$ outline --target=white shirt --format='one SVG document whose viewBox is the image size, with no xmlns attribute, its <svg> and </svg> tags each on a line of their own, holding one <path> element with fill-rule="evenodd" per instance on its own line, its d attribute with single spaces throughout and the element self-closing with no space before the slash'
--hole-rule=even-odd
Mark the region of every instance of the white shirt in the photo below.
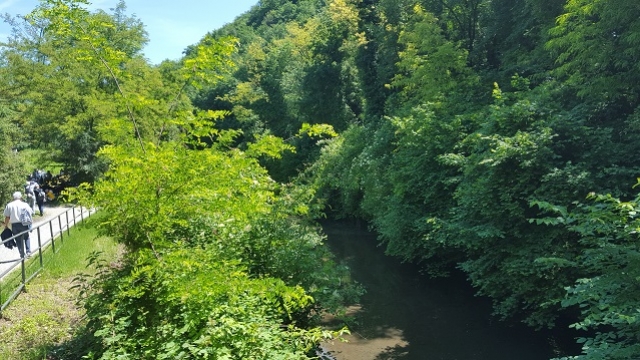
<svg viewBox="0 0 640 360">
<path fill-rule="evenodd" d="M 27 193 L 27 195 L 34 194 L 35 192 L 35 188 L 37 184 L 37 183 L 33 181 L 30 181 L 25 188 L 25 193 Z"/>
<path fill-rule="evenodd" d="M 20 219 L 20 214 L 23 209 L 27 209 L 33 217 L 33 211 L 31 207 L 20 199 L 17 199 L 7 204 L 7 205 L 4 211 L 4 217 L 10 217 L 10 223 L 17 223 L 21 222 Z"/>
</svg>

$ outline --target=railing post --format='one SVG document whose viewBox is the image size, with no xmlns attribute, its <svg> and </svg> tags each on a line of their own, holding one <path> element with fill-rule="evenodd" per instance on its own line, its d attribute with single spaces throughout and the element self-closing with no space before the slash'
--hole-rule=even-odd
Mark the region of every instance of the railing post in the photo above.
<svg viewBox="0 0 640 360">
<path fill-rule="evenodd" d="M 72 208 L 72 213 L 74 227 L 76 224 L 76 219 L 75 210 L 76 206 L 74 205 Z"/>
<path fill-rule="evenodd" d="M 61 242 L 63 242 L 63 231 L 60 215 L 57 216 L 59 225 L 60 237 Z"/>
<path fill-rule="evenodd" d="M 66 221 L 67 230 L 67 234 L 70 235 L 70 230 L 68 212 L 69 212 L 68 209 L 65 213 Z"/>
<path fill-rule="evenodd" d="M 25 252 L 25 257 L 22 257 L 21 260 L 21 266 L 22 278 L 22 282 L 23 286 L 26 286 L 26 271 L 25 260 L 26 254 Z M 26 252 L 26 247 L 25 250 Z"/>
<path fill-rule="evenodd" d="M 42 248 L 41 235 L 40 226 L 38 226 L 37 229 L 38 247 L 38 251 L 40 267 L 42 268 L 43 266 L 43 259 Z"/>
<path fill-rule="evenodd" d="M 81 221 L 82 222 L 84 223 L 83 209 L 81 205 L 80 209 Z"/>
<path fill-rule="evenodd" d="M 56 253 L 55 248 L 55 238 L 52 225 L 53 221 L 54 220 L 50 220 L 49 222 L 50 232 L 51 239 L 52 251 L 54 254 Z"/>
</svg>

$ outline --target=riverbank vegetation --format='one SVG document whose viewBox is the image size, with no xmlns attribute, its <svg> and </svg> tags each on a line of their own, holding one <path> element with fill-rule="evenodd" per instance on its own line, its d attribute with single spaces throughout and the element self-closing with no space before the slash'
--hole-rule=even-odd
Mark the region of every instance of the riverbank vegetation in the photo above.
<svg viewBox="0 0 640 360">
<path fill-rule="evenodd" d="M 368 219 L 389 255 L 420 264 L 433 275 L 445 275 L 453 266 L 463 270 L 479 293 L 493 298 L 497 317 L 519 319 L 535 327 L 554 327 L 559 317 L 574 318 L 577 339 L 584 345 L 581 359 L 624 359 L 637 357 L 638 317 L 634 313 L 638 281 L 616 275 L 638 266 L 633 259 L 638 248 L 635 229 L 637 160 L 638 106 L 637 28 L 640 9 L 633 1 L 454 1 L 331 1 L 328 5 L 312 0 L 299 2 L 275 1 L 265 3 L 213 35 L 234 35 L 242 39 L 235 73 L 205 94 L 212 105 L 226 105 L 246 131 L 267 128 L 286 138 L 299 121 L 330 123 L 341 135 L 326 142 L 320 153 L 300 141 L 296 151 L 275 167 L 265 163 L 277 179 L 288 178 L 292 168 L 306 168 L 296 181 L 319 188 L 318 198 L 326 204 L 332 216 Z M 548 218 L 558 208 L 563 221 Z"/>
<path fill-rule="evenodd" d="M 638 146 L 640 7 L 631 0 L 435 0 L 263 0 L 234 22 L 212 32 L 186 50 L 184 58 L 150 67 L 139 53 L 147 38 L 141 20 L 126 15 L 124 2 L 111 13 L 86 11 L 82 0 L 45 1 L 23 21 L 8 18 L 20 29 L 2 48 L 1 129 L 20 129 L 27 134 L 20 146 L 46 149 L 81 181 L 90 182 L 74 198 L 101 207 L 107 214 L 100 228 L 128 248 L 124 263 L 83 284 L 91 346 L 84 349 L 95 358 L 216 355 L 231 358 L 304 358 L 323 335 L 312 325 L 315 314 L 354 299 L 359 290 L 349 283 L 346 271 L 333 263 L 311 218 L 316 216 L 355 217 L 369 221 L 389 255 L 420 264 L 429 273 L 441 277 L 454 267 L 463 270 L 479 294 L 492 297 L 497 317 L 519 319 L 534 327 L 555 327 L 560 317 L 570 317 L 584 352 L 575 359 L 625 359 L 639 357 L 637 200 Z M 2 152 L 8 158 L 13 141 Z"/>
</svg>

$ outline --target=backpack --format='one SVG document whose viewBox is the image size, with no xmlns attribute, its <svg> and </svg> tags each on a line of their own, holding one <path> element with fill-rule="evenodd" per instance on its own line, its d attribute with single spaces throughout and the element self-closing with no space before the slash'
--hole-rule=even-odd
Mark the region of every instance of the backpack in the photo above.
<svg viewBox="0 0 640 360">
<path fill-rule="evenodd" d="M 15 239 L 7 240 L 8 239 L 13 236 L 12 232 L 9 228 L 5 228 L 0 235 L 0 239 L 2 239 L 2 241 L 5 247 L 9 249 L 12 249 L 17 246 Z"/>
<path fill-rule="evenodd" d="M 31 213 L 28 208 L 22 208 L 21 210 L 19 219 L 23 226 L 27 226 L 32 224 L 32 222 L 33 222 Z"/>
<path fill-rule="evenodd" d="M 33 185 L 29 184 L 25 185 L 25 193 L 28 198 L 35 198 L 34 189 Z"/>
</svg>

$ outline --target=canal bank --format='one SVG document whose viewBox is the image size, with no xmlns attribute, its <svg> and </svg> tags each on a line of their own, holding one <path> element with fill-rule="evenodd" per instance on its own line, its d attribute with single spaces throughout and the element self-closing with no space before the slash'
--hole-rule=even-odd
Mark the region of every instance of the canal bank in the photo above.
<svg viewBox="0 0 640 360">
<path fill-rule="evenodd" d="M 566 355 L 576 349 L 571 336 L 566 334 L 560 339 L 555 331 L 536 331 L 522 324 L 510 324 L 498 321 L 492 314 L 491 303 L 488 299 L 474 296 L 474 291 L 462 276 L 438 279 L 431 279 L 420 274 L 417 267 L 407 264 L 402 264 L 396 259 L 385 256 L 382 248 L 377 246 L 375 235 L 357 224 L 346 222 L 325 222 L 323 227 L 328 237 L 327 242 L 339 261 L 349 265 L 354 279 L 364 285 L 367 291 L 362 297 L 360 304 L 349 309 L 351 317 L 349 324 L 352 334 L 346 337 L 347 342 L 334 341 L 323 344 L 323 350 L 337 360 L 470 360 L 543 360 Z"/>
</svg>

